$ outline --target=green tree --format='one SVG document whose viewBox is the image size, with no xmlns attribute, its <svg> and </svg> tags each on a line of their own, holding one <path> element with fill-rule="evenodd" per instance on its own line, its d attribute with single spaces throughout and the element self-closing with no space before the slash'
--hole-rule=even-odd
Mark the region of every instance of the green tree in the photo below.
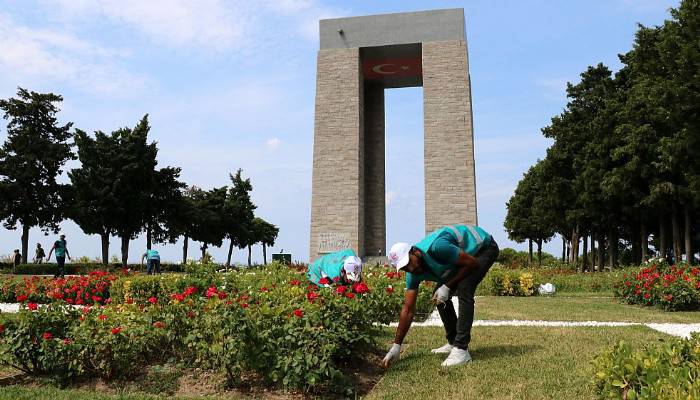
<svg viewBox="0 0 700 400">
<path fill-rule="evenodd" d="M 66 194 L 66 185 L 58 183 L 56 179 L 66 161 L 73 158 L 70 142 L 72 122 L 60 126 L 55 115 L 60 111 L 56 104 L 63 100 L 62 96 L 51 93 L 39 93 L 18 88 L 17 97 L 0 101 L 0 108 L 4 113 L 3 118 L 9 121 L 7 127 L 7 138 L 0 151 L 0 220 L 4 220 L 4 226 L 8 229 L 15 229 L 19 223 L 22 230 L 22 262 L 27 263 L 29 229 L 38 225 L 46 234 L 50 231 L 57 232 L 65 210 L 62 199 Z"/>
<path fill-rule="evenodd" d="M 253 221 L 253 227 L 255 234 L 256 239 L 256 243 L 261 243 L 263 251 L 263 258 L 264 264 L 267 264 L 266 252 L 267 246 L 274 246 L 276 240 L 279 233 L 279 228 L 276 226 L 266 221 L 261 218 L 256 217 Z"/>
<path fill-rule="evenodd" d="M 201 249 L 202 260 L 205 259 L 206 251 L 210 245 L 220 247 L 227 233 L 227 222 L 225 217 L 225 207 L 228 188 L 225 186 L 207 191 L 199 189 L 193 190 L 191 194 L 194 218 L 189 228 L 190 229 L 189 236 L 192 239 L 202 243 Z"/>
<path fill-rule="evenodd" d="M 252 185 L 249 178 L 243 179 L 241 168 L 234 174 L 229 174 L 232 184 L 228 191 L 225 203 L 223 219 L 226 221 L 226 236 L 230 241 L 226 264 L 229 267 L 234 245 L 243 248 L 250 245 L 251 240 L 257 240 L 255 227 L 253 223 L 255 206 L 251 199 L 250 193 L 252 190 Z M 249 247 L 248 264 L 251 265 L 251 256 Z"/>
</svg>

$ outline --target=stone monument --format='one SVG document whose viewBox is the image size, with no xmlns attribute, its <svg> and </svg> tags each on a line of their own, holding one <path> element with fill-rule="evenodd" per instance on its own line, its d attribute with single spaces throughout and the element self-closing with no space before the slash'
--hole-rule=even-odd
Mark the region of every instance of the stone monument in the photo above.
<svg viewBox="0 0 700 400">
<path fill-rule="evenodd" d="M 384 89 L 423 86 L 425 189 L 425 233 L 445 225 L 459 223 L 476 224 L 477 220 L 471 91 L 463 8 L 427 11 L 320 20 L 320 47 L 317 59 L 317 70 L 313 162 L 310 258 L 344 248 L 352 248 L 361 256 L 384 256 L 386 249 Z"/>
</svg>

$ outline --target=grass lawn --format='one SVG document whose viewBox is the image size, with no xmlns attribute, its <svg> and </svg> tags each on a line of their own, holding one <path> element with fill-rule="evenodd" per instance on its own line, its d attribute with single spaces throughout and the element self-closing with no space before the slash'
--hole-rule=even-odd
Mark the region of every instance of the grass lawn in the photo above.
<svg viewBox="0 0 700 400">
<path fill-rule="evenodd" d="M 366 398 L 371 399 L 551 399 L 595 399 L 590 360 L 604 348 L 623 339 L 635 345 L 640 345 L 671 337 L 644 327 L 597 328 L 475 327 L 472 332 L 471 353 L 474 359 L 472 363 L 446 371 L 439 366 L 446 356 L 430 354 L 430 349 L 442 345 L 445 341 L 443 328 L 424 328 L 411 329 L 407 337 L 401 360 L 389 369 L 383 378 Z M 391 340 L 391 331 L 387 343 Z"/>
<path fill-rule="evenodd" d="M 567 294 L 559 294 L 549 297 L 542 296 L 526 297 L 486 296 L 476 298 L 475 319 L 484 320 L 547 320 L 570 321 L 607 321 L 632 322 L 700 323 L 700 311 L 692 312 L 666 312 L 657 308 L 626 305 L 613 298 L 600 297 L 598 293 L 588 293 L 588 297 L 584 297 L 577 293 L 575 297 Z"/>
</svg>

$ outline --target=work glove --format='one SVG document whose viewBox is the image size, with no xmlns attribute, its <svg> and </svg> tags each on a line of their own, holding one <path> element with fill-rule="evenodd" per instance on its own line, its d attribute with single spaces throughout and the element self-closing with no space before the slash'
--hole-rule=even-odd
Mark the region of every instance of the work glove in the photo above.
<svg viewBox="0 0 700 400">
<path fill-rule="evenodd" d="M 384 368 L 388 368 L 393 362 L 397 361 L 400 357 L 400 353 L 401 345 L 399 344 L 394 343 L 382 361 L 382 365 Z"/>
<path fill-rule="evenodd" d="M 441 285 L 435 292 L 432 299 L 434 303 L 440 304 L 444 303 L 449 300 L 450 294 L 450 288 L 445 285 Z"/>
</svg>

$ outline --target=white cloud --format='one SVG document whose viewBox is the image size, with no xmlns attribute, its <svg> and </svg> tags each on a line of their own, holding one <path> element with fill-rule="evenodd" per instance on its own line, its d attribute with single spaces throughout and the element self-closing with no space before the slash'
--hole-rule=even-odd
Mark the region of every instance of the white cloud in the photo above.
<svg viewBox="0 0 700 400">
<path fill-rule="evenodd" d="M 220 50 L 237 47 L 243 43 L 247 32 L 251 27 L 255 8 L 246 2 L 235 4 L 220 0 L 200 0 L 195 2 L 187 0 L 102 0 L 90 2 L 85 1 L 79 2 L 72 0 L 47 0 L 47 4 L 63 18 L 76 20 L 88 17 L 97 19 L 106 18 L 112 22 L 130 26 L 144 34 L 156 43 L 173 47 L 184 46 Z"/>
<path fill-rule="evenodd" d="M 265 144 L 268 150 L 274 150 L 278 149 L 281 143 L 281 140 L 277 138 L 271 138 L 267 140 Z"/>
<path fill-rule="evenodd" d="M 0 41 L 3 45 L 0 55 L 0 80 L 6 80 L 16 84 L 28 86 L 33 85 L 66 83 L 79 89 L 95 93 L 120 95 L 143 88 L 147 83 L 146 78 L 131 73 L 121 67 L 117 60 L 128 53 L 121 50 L 102 47 L 80 38 L 68 32 L 46 29 L 34 29 L 18 24 L 8 15 L 0 14 Z"/>
</svg>

